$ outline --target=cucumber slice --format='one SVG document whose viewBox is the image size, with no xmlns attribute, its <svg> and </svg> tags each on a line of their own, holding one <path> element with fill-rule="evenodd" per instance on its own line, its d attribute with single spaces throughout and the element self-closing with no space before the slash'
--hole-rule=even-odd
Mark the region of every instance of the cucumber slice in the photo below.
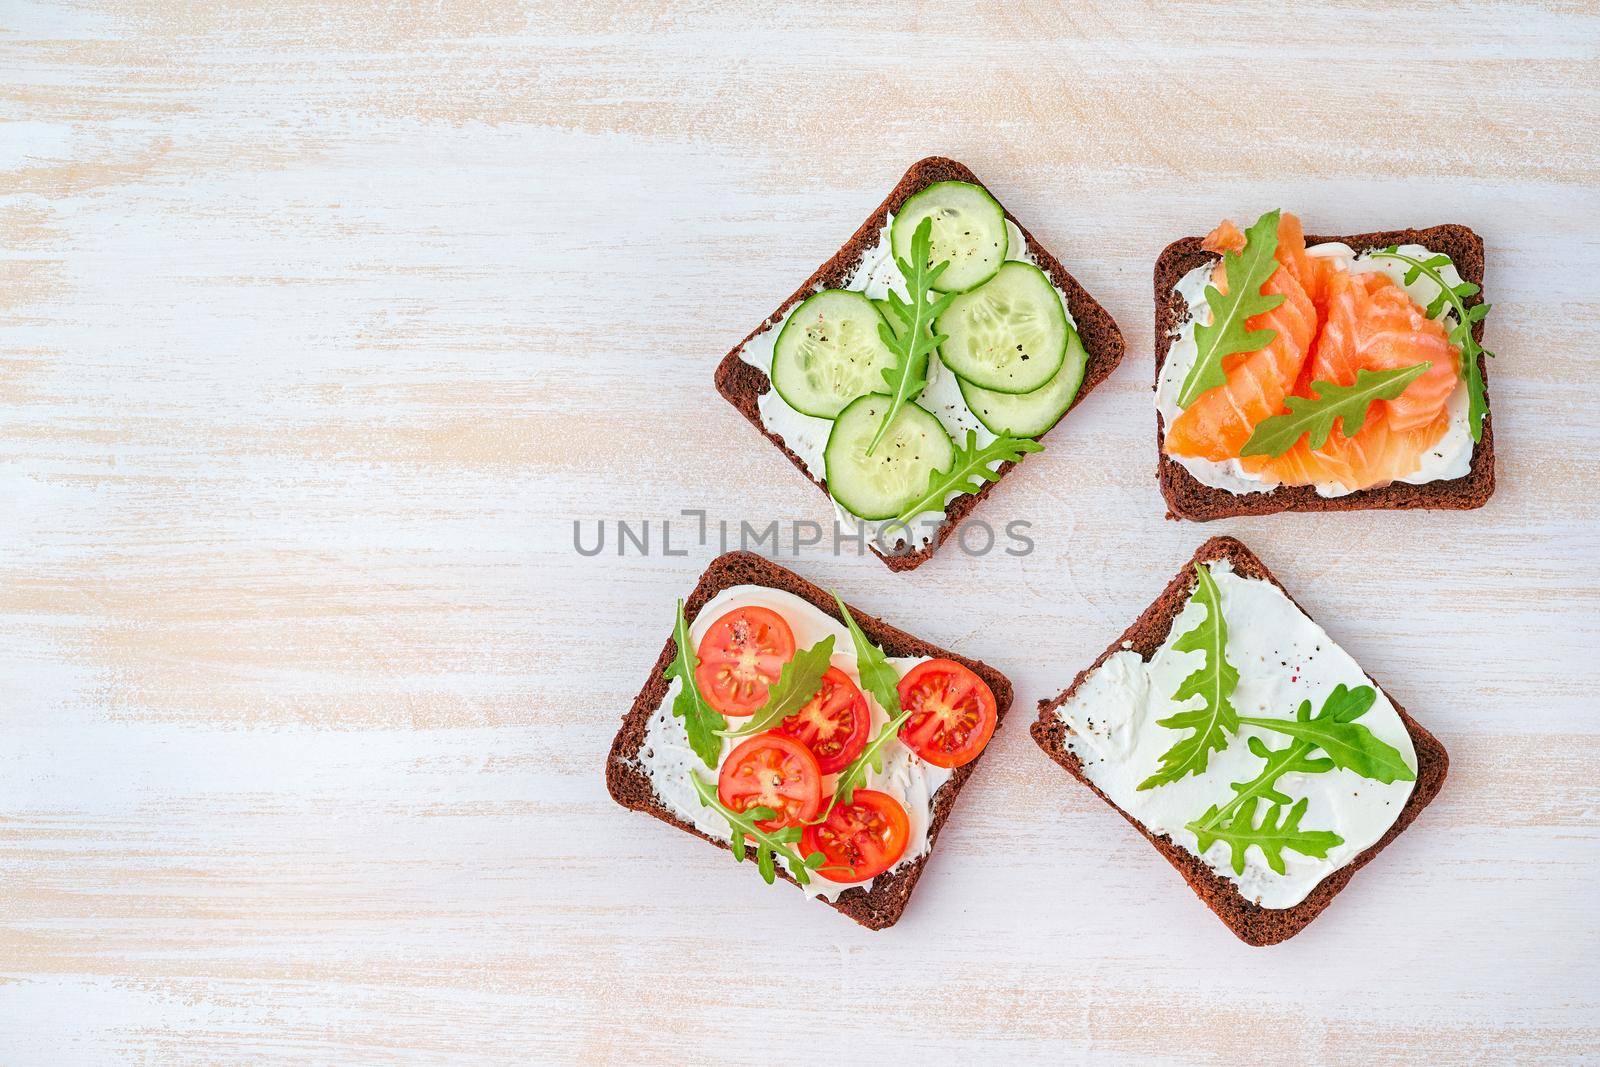
<svg viewBox="0 0 1600 1067">
<path fill-rule="evenodd" d="M 1029 393 L 1011 394 L 985 389 L 958 378 L 959 388 L 968 407 L 979 421 L 994 434 L 1018 437 L 1037 437 L 1053 427 L 1064 414 L 1078 393 L 1086 366 L 1086 356 L 1077 332 L 1068 324 L 1067 351 L 1060 370 L 1042 387 Z"/>
<path fill-rule="evenodd" d="M 832 419 L 854 398 L 884 386 L 883 370 L 894 368 L 897 358 L 883 342 L 878 330 L 883 320 L 871 301 L 859 292 L 827 289 L 806 299 L 790 314 L 775 344 L 771 377 L 775 389 L 792 408 L 805 414 Z"/>
<path fill-rule="evenodd" d="M 881 394 L 868 394 L 856 399 L 837 416 L 825 449 L 824 460 L 827 489 L 835 501 L 852 514 L 867 520 L 890 519 L 927 489 L 932 472 L 949 466 L 954 456 L 954 445 L 936 417 L 915 403 L 905 403 L 871 456 L 866 452 L 892 399 Z"/>
<path fill-rule="evenodd" d="M 958 296 L 936 323 L 936 331 L 949 337 L 940 347 L 941 359 L 956 375 L 980 387 L 999 392 L 1021 394 L 1040 389 L 1059 372 L 1066 354 L 1068 325 L 1059 295 L 1041 269 L 1019 261 L 1008 261 L 990 282 L 971 292 Z"/>
<path fill-rule="evenodd" d="M 895 257 L 910 262 L 912 238 L 923 219 L 932 217 L 930 266 L 946 259 L 950 264 L 936 281 L 938 290 L 963 292 L 985 283 L 998 272 L 1008 253 L 1008 237 L 1003 209 L 982 187 L 959 181 L 942 181 L 929 186 L 907 199 L 892 223 L 891 244 Z"/>
</svg>

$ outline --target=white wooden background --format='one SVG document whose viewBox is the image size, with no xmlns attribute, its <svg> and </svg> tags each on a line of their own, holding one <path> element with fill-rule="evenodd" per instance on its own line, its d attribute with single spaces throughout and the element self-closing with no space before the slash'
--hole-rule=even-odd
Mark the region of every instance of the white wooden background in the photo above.
<svg viewBox="0 0 1600 1067">
<path fill-rule="evenodd" d="M 6 0 L 0 16 L 0 1062 L 751 1061 L 915 1056 L 1113 1062 L 1580 1060 L 1600 1055 L 1600 476 L 1595 323 L 1600 311 L 1600 13 L 1593 4 L 1077 4 L 1059 12 L 889 0 L 796 12 L 657 0 L 539 4 Z M 602 756 L 669 628 L 671 606 L 712 555 L 580 558 L 571 548 L 573 521 L 662 519 L 699 506 L 714 519 L 826 518 L 823 500 L 711 390 L 713 363 L 858 224 L 912 160 L 935 151 L 966 161 L 1117 317 L 1130 343 L 1124 366 L 986 503 L 984 518 L 1031 520 L 1039 549 L 1026 559 L 941 556 L 903 577 L 870 560 L 807 553 L 796 569 L 925 636 L 990 660 L 1015 679 L 1019 696 L 898 928 L 874 935 L 606 797 Z M 1483 512 L 1290 516 L 1198 526 L 1166 522 L 1153 475 L 1150 264 L 1168 240 L 1278 205 L 1335 233 L 1459 220 L 1486 236 L 1500 491 Z M 1140 610 L 1202 538 L 1225 531 L 1245 538 L 1364 665 L 1448 745 L 1453 771 L 1440 800 L 1301 937 L 1270 951 L 1241 946 L 1124 823 L 1045 760 L 1025 733 L 1036 700 L 1057 690 Z"/>
</svg>

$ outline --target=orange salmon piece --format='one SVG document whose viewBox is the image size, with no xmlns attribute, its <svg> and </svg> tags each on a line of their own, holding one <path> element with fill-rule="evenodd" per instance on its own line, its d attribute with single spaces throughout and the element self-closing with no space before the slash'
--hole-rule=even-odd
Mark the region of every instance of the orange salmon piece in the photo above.
<svg viewBox="0 0 1600 1067">
<path fill-rule="evenodd" d="M 1279 265 L 1261 289 L 1265 294 L 1283 294 L 1286 300 L 1275 309 L 1247 320 L 1248 329 L 1274 329 L 1277 335 L 1263 350 L 1224 357 L 1222 366 L 1228 381 L 1198 396 L 1169 426 L 1163 446 L 1168 453 L 1217 461 L 1235 457 L 1258 423 L 1283 411 L 1283 401 L 1298 378 L 1316 332 L 1318 316 L 1310 291 L 1320 291 L 1323 265 L 1307 256 L 1300 221 L 1286 212 L 1280 217 L 1278 246 L 1275 255 Z M 1236 250 L 1243 246 L 1244 236 L 1232 222 L 1227 220 L 1201 242 L 1210 251 Z M 1220 262 L 1213 275 L 1213 284 L 1226 293 L 1226 271 Z"/>
<path fill-rule="evenodd" d="M 1310 380 L 1352 385 L 1360 370 L 1390 370 L 1428 361 L 1430 368 L 1394 400 L 1376 402 L 1360 432 L 1352 438 L 1336 427 L 1322 448 L 1312 452 L 1305 437 L 1280 457 L 1248 457 L 1241 461 L 1246 471 L 1268 473 L 1287 485 L 1334 481 L 1353 491 L 1384 484 L 1417 471 L 1423 453 L 1441 438 L 1449 426 L 1448 399 L 1456 387 L 1459 353 L 1449 342 L 1443 324 L 1428 319 L 1407 293 L 1388 276 L 1377 273 L 1354 275 L 1334 270 L 1326 280 L 1325 317 L 1314 343 L 1301 395 L 1311 395 Z"/>
</svg>

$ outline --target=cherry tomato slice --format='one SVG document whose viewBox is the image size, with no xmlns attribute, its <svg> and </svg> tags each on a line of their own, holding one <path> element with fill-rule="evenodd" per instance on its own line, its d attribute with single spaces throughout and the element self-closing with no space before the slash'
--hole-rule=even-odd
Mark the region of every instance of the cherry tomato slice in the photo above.
<svg viewBox="0 0 1600 1067">
<path fill-rule="evenodd" d="M 870 727 L 870 713 L 864 696 L 847 675 L 839 669 L 831 667 L 824 674 L 818 694 L 800 710 L 782 721 L 774 732 L 796 739 L 807 747 L 817 759 L 822 775 L 837 773 L 857 757 L 867 744 Z"/>
<path fill-rule="evenodd" d="M 918 665 L 903 677 L 897 687 L 902 708 L 914 712 L 899 731 L 899 737 L 918 755 L 929 763 L 946 768 L 958 767 L 976 758 L 991 738 L 997 722 L 995 698 L 986 683 L 966 667 L 947 659 L 933 659 Z"/>
<path fill-rule="evenodd" d="M 888 869 L 904 855 L 909 837 L 909 821 L 906 811 L 897 800 L 885 793 L 867 789 L 855 789 L 852 804 L 837 804 L 821 824 L 807 826 L 802 834 L 801 851 L 804 856 L 821 851 L 827 861 L 814 873 L 831 881 L 844 883 L 864 881 Z"/>
<path fill-rule="evenodd" d="M 734 749 L 723 763 L 719 773 L 718 798 L 726 807 L 741 812 L 758 807 L 767 807 L 776 813 L 776 818 L 759 821 L 757 825 L 765 831 L 802 823 L 815 817 L 821 809 L 821 774 L 816 759 L 805 746 L 790 738 L 768 732 L 747 740 Z"/>
<path fill-rule="evenodd" d="M 695 672 L 696 683 L 708 702 L 722 714 L 739 717 L 751 715 L 765 703 L 769 687 L 778 679 L 781 669 L 795 654 L 795 642 L 789 626 L 776 612 L 762 607 L 748 606 L 735 609 L 718 618 L 704 634 L 697 650 L 699 665 Z"/>
</svg>

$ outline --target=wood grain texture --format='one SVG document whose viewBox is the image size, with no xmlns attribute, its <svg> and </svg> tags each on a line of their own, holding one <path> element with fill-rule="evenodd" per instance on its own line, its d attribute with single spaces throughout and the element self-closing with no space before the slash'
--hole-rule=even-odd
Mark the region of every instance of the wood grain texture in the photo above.
<svg viewBox="0 0 1600 1067">
<path fill-rule="evenodd" d="M 769 1054 L 728 1034 L 831 1032 L 867 1055 L 1145 1063 L 1573 1061 L 1600 1056 L 1600 719 L 1600 433 L 1593 415 L 1600 262 L 1600 14 L 1592 4 L 1175 4 L 976 5 L 908 1 L 795 10 L 701 3 L 554 4 L 14 0 L 0 15 L 0 953 L 0 1062 L 756 1062 Z M 699 507 L 713 520 L 827 519 L 822 500 L 711 391 L 715 360 L 834 249 L 911 161 L 936 152 L 967 162 L 1121 322 L 1130 345 L 1124 364 L 985 505 L 989 519 L 1028 519 L 1038 550 L 1021 559 L 949 552 L 909 576 L 809 549 L 785 564 L 935 641 L 992 662 L 1017 682 L 1019 705 L 1055 692 L 1129 621 L 1206 535 L 1236 532 L 1452 753 L 1441 798 L 1306 934 L 1266 952 L 1239 945 L 1121 820 L 1041 757 L 1016 718 L 966 792 L 903 922 L 876 936 L 608 799 L 600 768 L 614 728 L 714 543 L 678 557 L 575 553 L 573 521 L 671 519 Z M 1166 522 L 1153 470 L 1149 274 L 1172 238 L 1278 205 L 1333 233 L 1463 221 L 1486 237 L 1499 490 L 1482 512 L 1275 516 L 1200 527 Z"/>
</svg>

